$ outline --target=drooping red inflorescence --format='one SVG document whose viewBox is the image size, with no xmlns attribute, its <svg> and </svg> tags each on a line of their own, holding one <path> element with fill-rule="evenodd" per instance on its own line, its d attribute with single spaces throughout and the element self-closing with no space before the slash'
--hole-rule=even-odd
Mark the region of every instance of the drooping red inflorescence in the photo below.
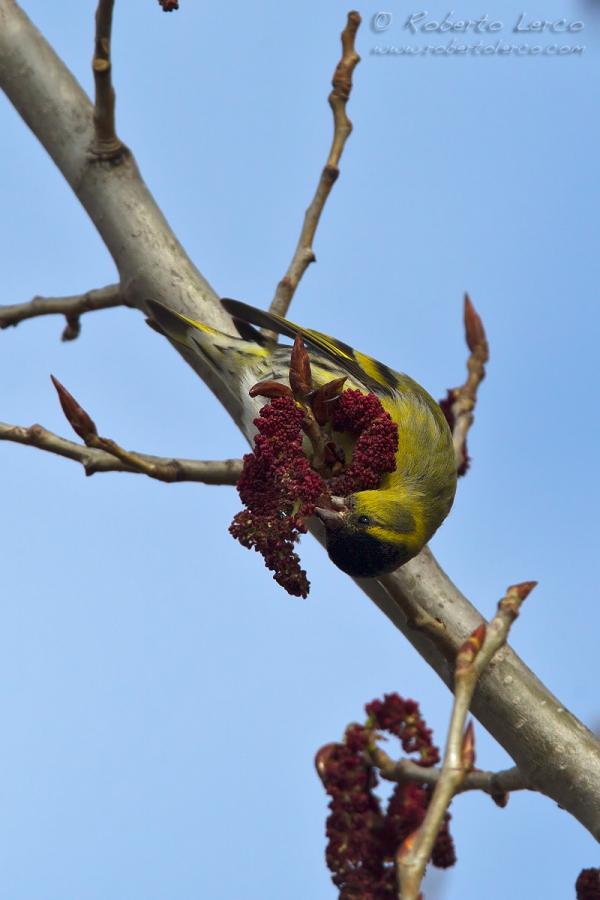
<svg viewBox="0 0 600 900">
<path fill-rule="evenodd" d="M 576 882 L 576 896 L 577 900 L 600 900 L 600 869 L 594 868 L 589 868 L 581 870 Z"/>
<path fill-rule="evenodd" d="M 316 505 L 329 505 L 331 493 L 345 497 L 359 490 L 374 489 L 379 486 L 382 474 L 394 470 L 398 439 L 397 427 L 376 396 L 353 390 L 345 391 L 331 403 L 331 425 L 337 431 L 344 431 L 356 439 L 351 459 L 342 474 L 324 478 L 313 469 L 303 450 L 303 428 L 306 412 L 294 399 L 289 388 L 281 384 L 281 392 L 275 390 L 277 382 L 264 382 L 252 389 L 251 395 L 270 395 L 270 402 L 263 406 L 255 423 L 258 430 L 254 443 L 254 451 L 246 455 L 238 490 L 245 509 L 236 515 L 230 527 L 231 534 L 245 546 L 262 554 L 276 581 L 292 594 L 305 597 L 309 589 L 309 583 L 294 548 L 300 534 L 306 532 L 305 519 L 313 514 Z M 332 460 L 332 474 L 341 467 L 335 445 L 329 441 L 326 446 L 326 459 Z M 304 394 L 309 387 L 306 373 L 303 383 Z"/>
<path fill-rule="evenodd" d="M 365 745 L 358 735 L 362 732 L 367 743 L 370 737 L 368 730 L 357 725 L 349 727 L 344 743 L 331 744 L 321 749 L 317 755 L 316 764 L 326 790 L 331 798 L 326 828 L 327 837 L 326 862 L 332 874 L 332 881 L 340 890 L 339 898 L 370 898 L 374 900 L 394 897 L 394 878 L 389 866 L 385 864 L 382 841 L 385 822 L 379 800 L 373 792 L 376 775 L 362 753 Z"/>
<path fill-rule="evenodd" d="M 450 814 L 446 813 L 435 842 L 432 852 L 432 864 L 438 868 L 448 868 L 453 866 L 456 862 L 456 853 L 453 839 L 449 830 Z"/>
<path fill-rule="evenodd" d="M 158 0 L 158 1 L 164 12 L 170 12 L 179 9 L 179 4 L 178 0 Z"/>
<path fill-rule="evenodd" d="M 324 481 L 311 467 L 302 449 L 302 425 L 304 414 L 291 397 L 280 397 L 273 400 L 262 408 L 255 422 L 258 432 L 255 438 L 254 452 L 245 456 L 243 470 L 238 483 L 238 492 L 246 508 L 235 516 L 229 532 L 245 546 L 261 553 L 268 568 L 274 572 L 274 578 L 291 594 L 306 597 L 310 585 L 293 548 L 300 533 L 307 531 L 303 518 L 312 514 L 318 498 L 326 489 Z"/>
<path fill-rule="evenodd" d="M 326 858 L 334 882 L 340 891 L 340 900 L 360 897 L 372 900 L 386 900 L 397 896 L 394 860 L 400 844 L 422 824 L 431 797 L 431 789 L 426 785 L 412 782 L 396 785 L 384 813 L 374 790 L 377 784 L 377 775 L 365 751 L 375 743 L 378 731 L 388 731 L 399 738 L 405 752 L 419 752 L 419 765 L 434 765 L 439 759 L 439 752 L 415 702 L 401 698 L 398 694 L 389 694 L 365 706 L 368 716 L 367 725 L 352 724 L 347 728 L 343 743 L 328 745 L 320 750 L 316 758 L 317 769 L 330 799 L 330 812 L 326 827 L 328 842 Z M 447 867 L 455 863 L 454 845 L 448 827 L 450 816 L 446 815 L 432 852 L 432 863 L 438 867 Z"/>
</svg>

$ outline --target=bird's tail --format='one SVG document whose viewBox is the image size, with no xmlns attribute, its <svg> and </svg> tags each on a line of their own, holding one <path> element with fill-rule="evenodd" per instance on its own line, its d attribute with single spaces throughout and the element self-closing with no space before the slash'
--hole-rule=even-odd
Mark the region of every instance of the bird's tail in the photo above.
<svg viewBox="0 0 600 900">
<path fill-rule="evenodd" d="M 186 347 L 195 354 L 201 356 L 214 372 L 224 380 L 230 388 L 246 378 L 247 371 L 263 367 L 271 352 L 272 343 L 263 337 L 257 329 L 234 320 L 240 337 L 229 335 L 184 315 L 155 300 L 147 300 L 147 306 L 151 317 L 148 323 L 171 340 Z"/>
<path fill-rule="evenodd" d="M 177 343 L 181 344 L 191 350 L 198 349 L 204 354 L 206 346 L 213 344 L 220 344 L 228 337 L 221 332 L 203 323 L 194 320 L 178 312 L 155 300 L 147 300 L 147 306 L 151 315 L 149 323 L 153 328 Z M 230 336 L 229 341 L 234 340 Z"/>
</svg>

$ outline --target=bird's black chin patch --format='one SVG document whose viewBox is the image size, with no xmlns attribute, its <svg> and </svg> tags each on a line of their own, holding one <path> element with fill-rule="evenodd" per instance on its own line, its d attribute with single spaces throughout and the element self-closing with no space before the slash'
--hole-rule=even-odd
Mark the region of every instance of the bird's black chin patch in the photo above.
<svg viewBox="0 0 600 900">
<path fill-rule="evenodd" d="M 356 577 L 376 577 L 393 571 L 410 559 L 411 555 L 403 544 L 397 545 L 380 541 L 365 532 L 342 529 L 341 530 L 327 533 L 327 550 L 330 558 L 335 565 L 347 574 Z"/>
</svg>

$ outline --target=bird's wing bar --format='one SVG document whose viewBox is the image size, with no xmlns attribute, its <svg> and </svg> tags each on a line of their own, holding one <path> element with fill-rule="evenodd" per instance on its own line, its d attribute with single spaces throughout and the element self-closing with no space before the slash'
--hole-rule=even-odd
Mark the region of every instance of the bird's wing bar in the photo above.
<svg viewBox="0 0 600 900">
<path fill-rule="evenodd" d="M 236 300 L 225 298 L 220 301 L 224 308 L 237 320 L 284 335 L 293 339 L 299 334 L 308 345 L 324 354 L 364 385 L 367 389 L 379 393 L 393 393 L 393 388 L 385 374 L 391 370 L 362 354 L 358 354 L 348 345 L 320 332 L 304 328 L 278 315 L 261 310 Z"/>
</svg>

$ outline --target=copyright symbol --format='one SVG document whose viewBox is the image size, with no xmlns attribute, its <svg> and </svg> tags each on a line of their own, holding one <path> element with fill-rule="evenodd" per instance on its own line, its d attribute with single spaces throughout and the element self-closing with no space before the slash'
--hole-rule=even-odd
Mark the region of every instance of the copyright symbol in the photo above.
<svg viewBox="0 0 600 900">
<path fill-rule="evenodd" d="M 389 29 L 392 21 L 392 13 L 381 11 L 376 13 L 372 16 L 371 23 L 371 27 L 374 32 L 383 32 Z"/>
</svg>

